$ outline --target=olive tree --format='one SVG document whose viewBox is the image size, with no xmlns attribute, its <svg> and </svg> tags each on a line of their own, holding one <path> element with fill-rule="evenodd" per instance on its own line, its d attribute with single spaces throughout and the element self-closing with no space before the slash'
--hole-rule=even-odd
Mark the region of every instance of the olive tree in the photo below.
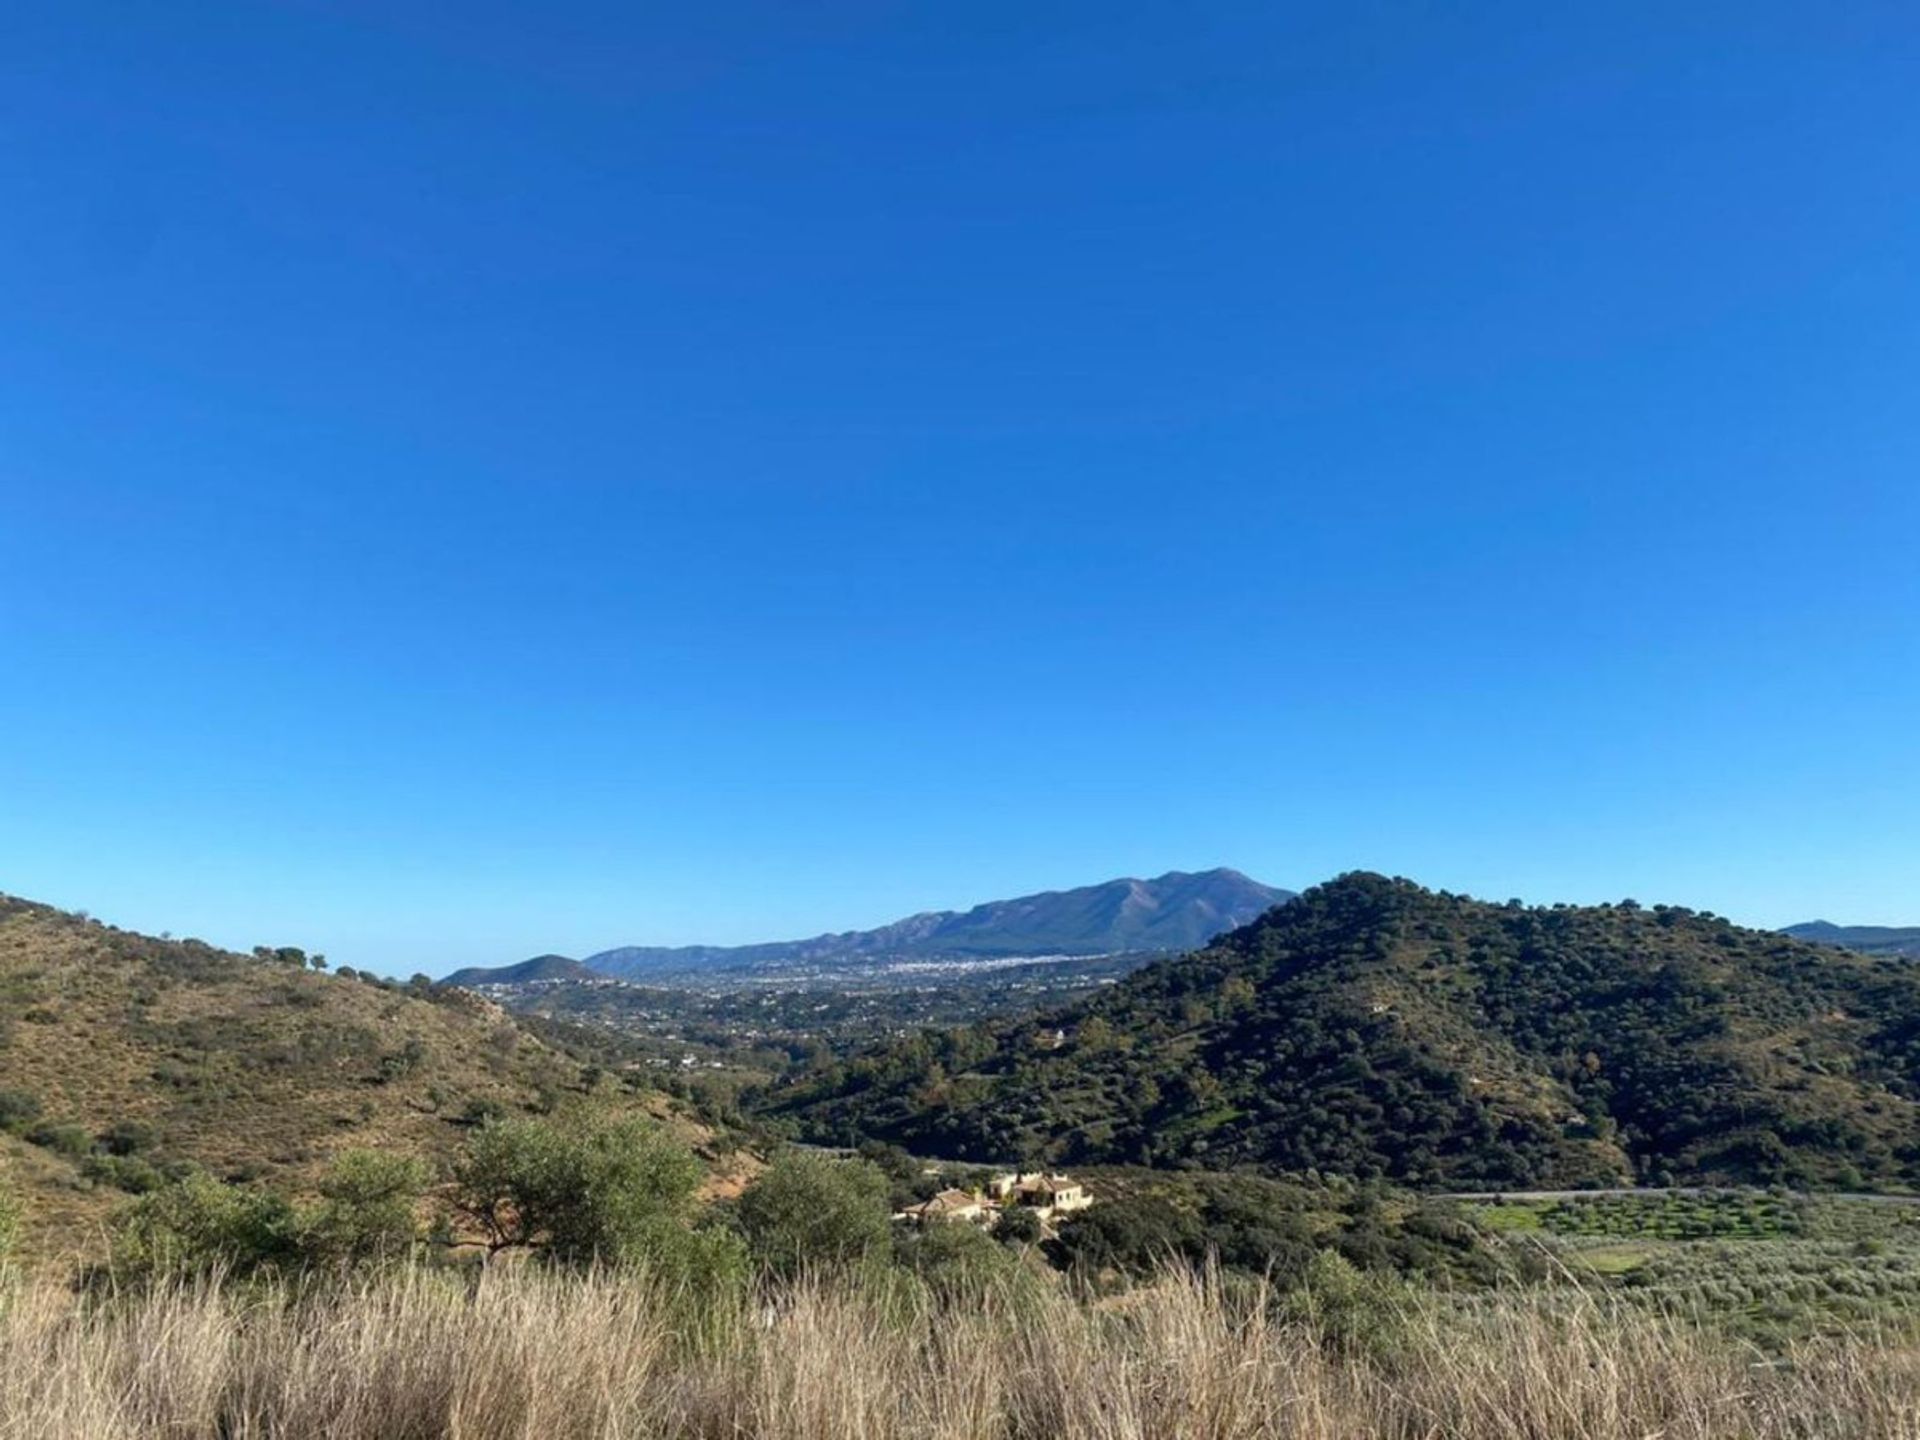
<svg viewBox="0 0 1920 1440">
<path fill-rule="evenodd" d="M 455 1166 L 455 1214 L 478 1229 L 492 1252 L 512 1247 L 536 1247 L 552 1262 L 573 1265 L 646 1259 L 686 1232 L 701 1169 L 690 1151 L 653 1122 L 640 1118 L 581 1114 L 557 1118 L 497 1120 L 479 1128 Z"/>
</svg>

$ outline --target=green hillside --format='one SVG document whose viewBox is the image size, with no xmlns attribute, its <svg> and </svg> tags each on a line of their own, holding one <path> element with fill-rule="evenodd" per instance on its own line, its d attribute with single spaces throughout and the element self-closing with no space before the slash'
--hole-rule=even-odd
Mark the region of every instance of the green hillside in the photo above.
<svg viewBox="0 0 1920 1440">
<path fill-rule="evenodd" d="M 470 967 L 453 972 L 444 979 L 443 984 L 468 988 L 486 984 L 512 985 L 542 982 L 592 980 L 597 974 L 580 962 L 557 954 L 544 954 L 513 965 L 498 967 Z"/>
<path fill-rule="evenodd" d="M 925 1034 L 807 1076 L 767 1097 L 764 1108 L 817 1141 L 878 1137 L 931 1153 L 993 1160 L 1018 1158 L 1382 1175 L 1429 1189 L 1682 1181 L 1909 1184 L 1920 1182 L 1920 979 L 1914 966 L 1812 945 L 1676 907 L 1496 905 L 1357 873 L 1312 890 L 1204 950 L 1143 969 L 1087 1002 L 1030 1018 Z"/>
</svg>

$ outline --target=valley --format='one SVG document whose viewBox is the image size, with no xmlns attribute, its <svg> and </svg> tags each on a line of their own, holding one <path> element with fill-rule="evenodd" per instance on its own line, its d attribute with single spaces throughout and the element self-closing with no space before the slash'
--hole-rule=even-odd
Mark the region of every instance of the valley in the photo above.
<svg viewBox="0 0 1920 1440">
<path fill-rule="evenodd" d="M 732 1327 L 751 1295 L 840 1294 L 854 1308 L 912 1302 L 951 1326 L 1001 1307 L 1069 1328 L 1108 1306 L 1153 1316 L 1202 1283 L 1207 1326 L 1254 1312 L 1289 1344 L 1415 1364 L 1423 1327 L 1543 1335 L 1590 1323 L 1608 1342 L 1692 1347 L 1683 1375 L 1706 1375 L 1722 1353 L 1793 1357 L 1813 1346 L 1920 1342 L 1920 973 L 1905 958 L 1812 944 L 1672 906 L 1503 906 L 1362 872 L 1307 889 L 1185 953 L 811 957 L 633 981 L 551 955 L 439 985 L 334 972 L 293 946 L 233 954 L 190 940 L 153 939 L 18 899 L 0 905 L 0 1239 L 35 1285 L 111 1285 L 140 1298 L 215 1276 L 336 1307 L 480 1283 L 480 1293 L 581 1297 L 607 1264 L 669 1284 L 702 1326 Z M 0 1350 L 34 1343 L 0 1304 Z"/>
</svg>

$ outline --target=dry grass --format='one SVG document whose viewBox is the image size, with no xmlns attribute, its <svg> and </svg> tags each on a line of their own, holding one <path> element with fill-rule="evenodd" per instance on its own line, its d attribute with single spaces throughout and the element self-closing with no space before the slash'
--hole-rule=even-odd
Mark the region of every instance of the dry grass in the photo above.
<svg viewBox="0 0 1920 1440">
<path fill-rule="evenodd" d="M 1061 1295 L 984 1298 L 947 1308 L 914 1296 L 817 1286 L 696 1307 L 631 1278 L 500 1274 L 475 1284 L 419 1271 L 303 1298 L 202 1286 L 84 1306 L 52 1289 L 23 1289 L 0 1316 L 0 1436 L 8 1440 L 115 1440 L 275 1437 L 279 1440 L 581 1440 L 585 1437 L 790 1437 L 794 1440 L 1132 1440 L 1298 1437 L 1302 1440 L 1543 1440 L 1547 1437 L 1724 1440 L 1728 1437 L 1920 1437 L 1920 1351 L 1866 1340 L 1828 1345 L 1766 1364 L 1678 1328 L 1582 1303 L 1552 1311 L 1516 1298 L 1463 1313 L 1415 1303 L 1389 1346 L 1358 1354 L 1273 1321 L 1257 1296 L 1229 1298 L 1204 1277 L 1172 1276 L 1119 1310 L 1088 1307 Z M 697 1337 L 675 1320 L 691 1314 L 702 1320 Z"/>
</svg>

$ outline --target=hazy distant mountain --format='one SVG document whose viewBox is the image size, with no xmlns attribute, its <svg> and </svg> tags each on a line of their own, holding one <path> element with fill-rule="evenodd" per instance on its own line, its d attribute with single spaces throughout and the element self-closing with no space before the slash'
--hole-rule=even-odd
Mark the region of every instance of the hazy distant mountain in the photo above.
<svg viewBox="0 0 1920 1440">
<path fill-rule="evenodd" d="M 544 954 L 516 964 L 502 967 L 470 967 L 448 975 L 443 983 L 468 987 L 483 984 L 517 984 L 549 980 L 575 980 L 596 978 L 596 972 L 577 960 L 555 954 Z"/>
<path fill-rule="evenodd" d="M 715 974 L 864 961 L 1167 952 L 1191 949 L 1291 898 L 1293 893 L 1261 884 L 1236 871 L 1222 868 L 1198 873 L 1172 872 L 1149 880 L 1122 878 L 1096 885 L 985 903 L 969 910 L 920 913 L 876 929 L 821 935 L 809 939 L 729 947 L 620 947 L 586 957 L 584 965 L 593 972 L 624 978 L 658 979 L 670 975 Z M 469 970 L 449 979 L 464 984 L 499 982 L 504 970 Z"/>
<path fill-rule="evenodd" d="M 1805 941 L 1842 947 L 1870 954 L 1893 954 L 1920 957 L 1920 927 L 1842 926 L 1825 921 L 1815 921 L 1784 927 L 1783 933 Z"/>
<path fill-rule="evenodd" d="M 1189 950 L 1262 914 L 1293 895 L 1258 883 L 1237 871 L 1223 868 L 1197 873 L 1171 872 L 1151 880 L 1121 879 L 1093 886 L 980 905 L 966 912 L 941 918 L 926 934 L 924 944 L 943 951 L 982 954 Z"/>
</svg>

